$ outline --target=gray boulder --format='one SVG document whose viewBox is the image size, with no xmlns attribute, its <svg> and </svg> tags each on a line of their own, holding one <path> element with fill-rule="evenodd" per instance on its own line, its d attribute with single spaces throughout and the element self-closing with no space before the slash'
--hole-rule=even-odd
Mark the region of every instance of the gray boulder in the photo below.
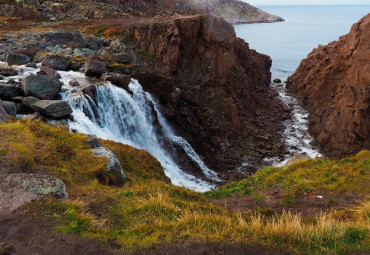
<svg viewBox="0 0 370 255">
<path fill-rule="evenodd" d="M 59 93 L 61 89 L 62 85 L 62 84 L 58 79 L 47 76 L 41 75 L 31 75 L 24 78 L 23 77 L 22 83 L 22 87 L 24 92 L 26 96 L 33 96 L 40 99 L 54 99 Z"/>
<path fill-rule="evenodd" d="M 277 78 L 273 79 L 273 82 L 276 83 L 281 83 L 282 82 L 281 79 Z"/>
<path fill-rule="evenodd" d="M 26 64 L 30 62 L 30 58 L 27 55 L 18 53 L 8 53 L 7 55 L 6 53 L 5 60 L 6 62 L 11 65 L 22 65 Z"/>
<path fill-rule="evenodd" d="M 59 199 L 66 199 L 68 196 L 65 184 L 59 179 L 55 177 L 43 175 L 29 174 L 0 174 L 0 215 L 6 215 L 12 213 L 20 207 L 32 201 L 39 200 L 47 196 L 52 196 Z"/>
<path fill-rule="evenodd" d="M 6 122 L 10 120 L 10 119 L 7 113 L 3 107 L 2 101 L 0 99 L 0 122 Z"/>
<path fill-rule="evenodd" d="M 31 62 L 27 64 L 24 66 L 35 69 L 37 68 L 37 66 L 35 62 Z"/>
<path fill-rule="evenodd" d="M 77 87 L 81 85 L 80 84 L 76 79 L 73 79 L 69 81 L 69 85 L 73 87 Z"/>
<path fill-rule="evenodd" d="M 17 112 L 17 104 L 13 102 L 9 101 L 2 101 L 2 105 L 5 110 L 6 111 L 8 115 L 16 116 Z"/>
<path fill-rule="evenodd" d="M 67 116 L 73 112 L 73 111 L 67 102 L 60 100 L 40 100 L 30 105 L 29 107 L 34 110 L 41 113 L 43 115 L 54 118 L 59 118 Z"/>
<path fill-rule="evenodd" d="M 59 73 L 54 69 L 47 66 L 41 66 L 40 69 L 41 72 L 47 76 L 54 78 L 60 79 L 61 77 Z"/>
<path fill-rule="evenodd" d="M 125 53 L 117 53 L 112 55 L 114 61 L 121 64 L 129 64 L 131 61 L 131 59 L 129 55 Z"/>
<path fill-rule="evenodd" d="M 93 155 L 106 158 L 108 162 L 105 169 L 108 173 L 112 174 L 115 178 L 114 183 L 120 185 L 124 183 L 126 177 L 125 176 L 122 170 L 121 164 L 120 163 L 118 159 L 111 150 L 108 149 L 104 147 L 99 147 L 92 150 L 93 154 Z"/>
<path fill-rule="evenodd" d="M 22 101 L 22 105 L 26 107 L 30 108 L 30 106 L 40 100 L 34 97 L 30 96 L 29 97 L 25 97 Z"/>
<path fill-rule="evenodd" d="M 80 33 L 76 32 L 64 31 L 54 31 L 52 32 L 48 32 L 44 34 L 45 40 L 45 42 L 54 46 L 59 45 L 64 45 L 68 47 L 77 48 L 83 48 L 86 46 L 86 42 L 83 38 Z"/>
<path fill-rule="evenodd" d="M 91 36 L 88 41 L 87 44 L 87 48 L 88 48 L 92 50 L 99 50 L 102 46 L 103 48 L 104 43 L 104 39 L 94 36 Z"/>
<path fill-rule="evenodd" d="M 99 77 L 106 72 L 106 66 L 103 62 L 95 60 L 90 60 L 85 63 L 85 75 L 88 76 L 94 76 Z"/>
<path fill-rule="evenodd" d="M 23 94 L 23 92 L 21 88 L 8 84 L 6 84 L 0 83 L 0 97 L 1 99 L 5 99 L 19 96 Z"/>
<path fill-rule="evenodd" d="M 104 80 L 107 81 L 111 82 L 114 85 L 124 89 L 130 92 L 129 85 L 131 82 L 131 76 L 129 75 L 115 74 L 111 74 L 113 75 L 108 75 L 103 77 Z"/>
<path fill-rule="evenodd" d="M 86 141 L 87 144 L 93 149 L 97 148 L 102 147 L 102 145 L 96 135 L 88 135 Z"/>
<path fill-rule="evenodd" d="M 58 55 L 54 55 L 50 56 L 47 56 L 42 62 L 42 66 L 45 66 L 51 68 L 55 70 L 66 70 L 68 66 L 68 63 L 65 57 Z"/>
</svg>

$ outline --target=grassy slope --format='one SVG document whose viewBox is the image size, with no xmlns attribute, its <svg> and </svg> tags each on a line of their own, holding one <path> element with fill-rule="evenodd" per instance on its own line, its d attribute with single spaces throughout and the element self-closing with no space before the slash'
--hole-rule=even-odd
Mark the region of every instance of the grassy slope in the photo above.
<svg viewBox="0 0 370 255">
<path fill-rule="evenodd" d="M 118 246 L 124 249 L 138 249 L 165 242 L 170 243 L 180 241 L 213 241 L 247 243 L 254 243 L 312 254 L 347 254 L 352 251 L 369 249 L 370 202 L 366 201 L 357 207 L 344 211 L 320 215 L 313 221 L 307 222 L 298 215 L 286 214 L 265 217 L 257 213 L 242 214 L 229 212 L 208 202 L 204 195 L 171 185 L 158 162 L 146 152 L 105 140 L 104 145 L 113 150 L 118 157 L 129 180 L 123 187 L 113 187 L 104 184 L 104 179 L 109 180 L 110 176 L 103 175 L 101 170 L 106 162 L 100 158 L 94 157 L 85 142 L 85 137 L 80 134 L 69 134 L 65 128 L 52 127 L 38 121 L 23 120 L 9 123 L 0 123 L 0 172 L 28 172 L 49 173 L 59 177 L 66 183 L 70 198 L 63 202 L 52 200 L 31 203 L 23 209 L 30 213 L 52 220 L 55 230 L 95 237 L 104 241 L 113 248 Z M 265 168 L 249 179 L 223 187 L 217 192 L 208 195 L 224 193 L 230 195 L 244 192 L 253 185 L 269 186 L 275 183 L 281 184 L 289 192 L 300 192 L 302 185 L 313 189 L 320 188 L 335 189 L 339 188 L 369 191 L 363 180 L 368 177 L 370 152 L 365 151 L 354 157 L 339 161 L 329 161 L 321 160 L 300 162 L 287 169 Z M 336 181 L 342 185 L 335 186 Z M 336 180 L 330 178 L 332 174 Z"/>
</svg>

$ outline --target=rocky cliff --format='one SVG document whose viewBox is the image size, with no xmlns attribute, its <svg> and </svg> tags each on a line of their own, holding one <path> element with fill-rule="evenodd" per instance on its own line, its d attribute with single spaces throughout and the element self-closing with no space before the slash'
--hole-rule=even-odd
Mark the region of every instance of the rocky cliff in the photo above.
<svg viewBox="0 0 370 255">
<path fill-rule="evenodd" d="M 303 59 L 298 69 L 288 80 L 288 86 L 290 91 L 303 98 L 310 113 L 310 131 L 320 144 L 326 154 L 336 157 L 354 153 L 364 148 L 370 148 L 370 25 L 370 14 L 352 26 L 350 33 L 325 46 L 320 46 L 309 54 L 307 59 Z"/>
<path fill-rule="evenodd" d="M 156 95 L 162 106 L 162 111 L 171 122 L 179 134 L 185 137 L 204 158 L 207 164 L 212 168 L 227 175 L 227 171 L 237 168 L 244 162 L 245 170 L 253 170 L 258 165 L 262 164 L 262 159 L 267 156 L 275 156 L 280 153 L 282 147 L 280 133 L 282 119 L 286 117 L 282 105 L 269 85 L 271 81 L 271 58 L 250 49 L 247 43 L 236 37 L 234 27 L 220 18 L 208 16 L 194 16 L 155 23 L 151 22 L 131 25 L 122 27 L 116 36 L 116 40 L 138 53 L 135 62 L 132 73 L 140 81 L 144 88 Z M 232 175 L 237 176 L 234 170 Z"/>
<path fill-rule="evenodd" d="M 0 0 L 0 15 L 5 16 L 13 15 L 28 18 L 37 18 L 50 19 L 55 21 L 59 20 L 92 18 L 96 19 L 105 18 L 117 18 L 159 16 L 168 16 L 176 14 L 204 14 L 220 16 L 232 23 L 274 22 L 284 20 L 281 18 L 267 13 L 244 2 L 236 0 L 175 0 L 106 0 L 102 1 L 84 0 L 77 1 L 63 0 L 55 0 L 51 1 L 41 0 Z"/>
</svg>

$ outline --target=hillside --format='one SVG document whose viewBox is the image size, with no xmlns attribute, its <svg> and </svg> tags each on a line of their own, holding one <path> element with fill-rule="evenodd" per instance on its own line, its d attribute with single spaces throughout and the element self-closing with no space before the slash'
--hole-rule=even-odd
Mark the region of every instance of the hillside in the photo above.
<svg viewBox="0 0 370 255">
<path fill-rule="evenodd" d="M 42 0 L 21 0 L 17 1 L 13 0 L 0 0 L 0 16 L 17 16 L 25 18 L 38 18 L 53 21 L 73 19 L 74 20 L 83 19 L 120 18 L 150 17 L 159 16 L 166 17 L 176 15 L 203 14 L 219 16 L 232 23 L 276 22 L 284 20 L 282 18 L 269 14 L 241 1 L 235 0 L 219 0 L 205 1 L 183 0 L 174 1 L 162 0 L 111 0 L 103 1 L 83 0 L 79 1 L 59 0 L 50 1 Z"/>
<path fill-rule="evenodd" d="M 25 205 L 12 214 L 0 216 L 0 251 L 6 254 L 74 254 L 79 251 L 88 254 L 144 254 L 163 254 L 163 250 L 171 254 L 185 254 L 190 250 L 194 254 L 243 254 L 251 252 L 255 254 L 293 254 L 297 252 L 311 254 L 348 254 L 368 248 L 369 204 L 364 195 L 368 191 L 370 152 L 364 151 L 356 156 L 337 161 L 323 160 L 311 160 L 295 163 L 289 167 L 263 169 L 247 180 L 230 184 L 206 196 L 170 184 L 158 162 L 146 152 L 109 141 L 102 141 L 103 145 L 109 148 L 117 155 L 127 179 L 124 186 L 108 185 L 110 176 L 101 179 L 102 169 L 106 163 L 105 159 L 92 155 L 85 136 L 80 134 L 71 134 L 62 126 L 50 126 L 37 120 L 24 119 L 0 124 L 1 141 L 0 146 L 0 173 L 9 175 L 23 173 L 55 176 L 64 182 L 69 199 L 59 200 L 48 196 Z M 258 207 L 238 212 L 228 211 L 207 201 L 207 197 L 233 196 L 239 198 L 255 196 L 269 190 L 274 184 L 284 189 L 281 206 L 287 209 L 298 200 L 299 194 L 324 194 L 324 203 L 329 213 L 320 214 L 317 210 L 308 216 L 281 212 L 272 208 Z M 359 199 L 339 208 L 342 195 L 349 192 Z M 290 194 L 296 194 L 298 198 L 292 199 Z M 311 196 L 311 201 L 322 200 Z M 336 199 L 330 199 L 329 192 L 333 195 Z M 310 203 L 306 203 L 306 209 L 311 207 Z M 0 203 L 5 201 L 1 195 Z M 3 186 L 3 182 L 0 186 L 0 194 Z"/>
</svg>

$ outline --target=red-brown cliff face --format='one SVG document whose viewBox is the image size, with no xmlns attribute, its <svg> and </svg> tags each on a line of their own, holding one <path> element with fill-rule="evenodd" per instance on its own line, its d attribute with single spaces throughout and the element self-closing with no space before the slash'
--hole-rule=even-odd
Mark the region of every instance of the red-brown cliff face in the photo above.
<svg viewBox="0 0 370 255">
<path fill-rule="evenodd" d="M 267 56 L 250 49 L 247 43 L 236 37 L 234 27 L 220 18 L 208 16 L 193 16 L 157 22 L 149 22 L 126 26 L 122 27 L 118 38 L 126 46 L 138 52 L 133 74 L 145 88 L 159 98 L 162 111 L 170 121 L 178 133 L 186 138 L 204 159 L 208 166 L 225 174 L 226 179 L 229 171 L 239 165 L 243 160 L 248 161 L 250 170 L 260 165 L 265 156 L 276 156 L 281 150 L 282 145 L 280 141 L 281 120 L 286 117 L 281 103 L 269 86 L 271 79 L 271 59 Z M 235 171 L 229 175 L 235 175 Z"/>
<path fill-rule="evenodd" d="M 370 13 L 353 26 L 350 33 L 337 41 L 313 50 L 301 63 L 298 69 L 288 80 L 288 89 L 303 98 L 310 113 L 310 131 L 320 144 L 326 154 L 334 157 L 338 157 L 354 153 L 364 148 L 370 148 L 370 25 Z"/>
</svg>

